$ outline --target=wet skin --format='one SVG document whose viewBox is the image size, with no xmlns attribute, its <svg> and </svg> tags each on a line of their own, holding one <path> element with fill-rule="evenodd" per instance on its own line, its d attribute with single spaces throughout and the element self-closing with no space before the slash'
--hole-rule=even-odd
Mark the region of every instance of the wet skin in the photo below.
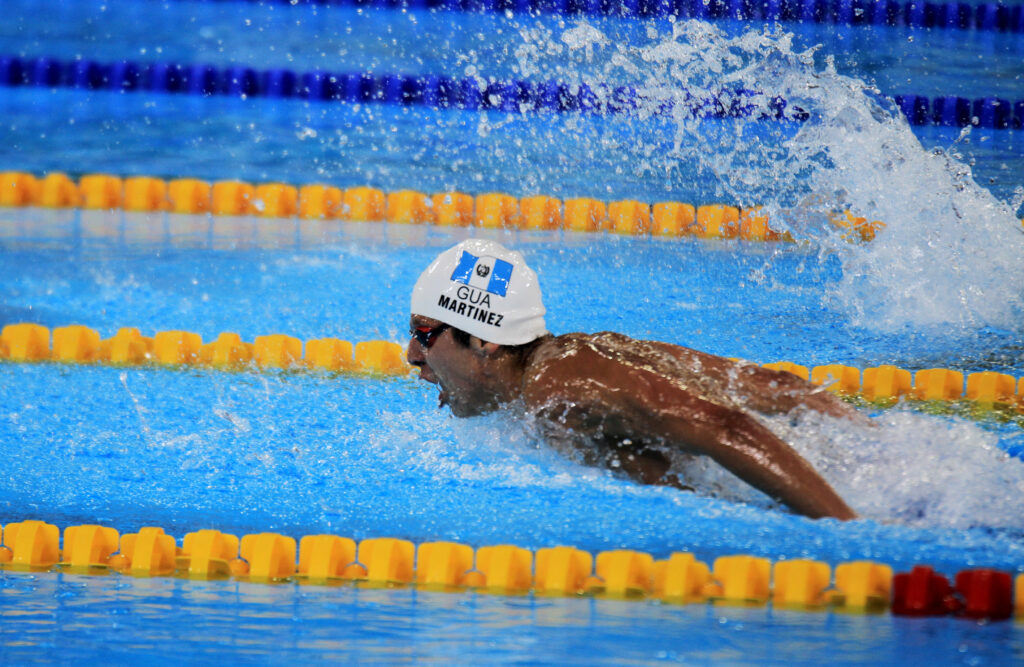
<svg viewBox="0 0 1024 667">
<path fill-rule="evenodd" d="M 786 372 L 769 370 L 666 343 L 639 341 L 616 333 L 572 334 L 540 339 L 524 357 L 472 336 L 467 347 L 455 340 L 450 329 L 443 331 L 426 350 L 413 336 L 406 351 L 409 362 L 420 368 L 420 378 L 440 385 L 439 401 L 459 417 L 487 413 L 519 399 L 536 417 L 547 440 L 557 447 L 578 452 L 585 463 L 618 468 L 639 482 L 687 488 L 669 471 L 674 455 L 707 455 L 741 479 L 800 513 L 813 518 L 855 519 L 856 515 L 804 458 L 755 419 L 750 412 L 773 414 L 807 409 L 867 424 L 867 419 L 827 391 Z M 414 314 L 410 327 L 438 327 L 441 322 Z"/>
</svg>

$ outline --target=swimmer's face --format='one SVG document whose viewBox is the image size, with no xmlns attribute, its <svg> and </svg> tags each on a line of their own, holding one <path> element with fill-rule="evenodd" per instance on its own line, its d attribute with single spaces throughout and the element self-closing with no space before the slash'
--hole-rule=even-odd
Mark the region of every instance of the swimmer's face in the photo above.
<svg viewBox="0 0 1024 667">
<path fill-rule="evenodd" d="M 484 388 L 482 382 L 486 375 L 485 368 L 487 358 L 472 346 L 465 346 L 456 341 L 450 328 L 445 328 L 442 322 L 428 317 L 413 315 L 410 320 L 410 339 L 407 350 L 407 361 L 420 369 L 420 379 L 439 385 L 439 406 L 449 405 L 453 414 L 459 417 L 478 415 L 494 409 L 497 405 L 493 397 Z M 427 340 L 427 345 L 422 344 L 415 333 L 421 331 L 419 338 Z"/>
</svg>

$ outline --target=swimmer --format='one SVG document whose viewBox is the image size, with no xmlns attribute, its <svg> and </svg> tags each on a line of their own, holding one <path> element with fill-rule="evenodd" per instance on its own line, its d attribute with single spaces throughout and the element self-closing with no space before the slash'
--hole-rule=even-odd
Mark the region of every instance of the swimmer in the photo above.
<svg viewBox="0 0 1024 667">
<path fill-rule="evenodd" d="M 707 455 L 741 479 L 800 514 L 812 517 L 857 518 L 851 509 L 805 459 L 751 415 L 810 410 L 863 423 L 864 417 L 826 390 L 789 373 L 733 361 L 672 344 L 638 340 L 616 333 L 551 335 L 547 330 L 537 277 L 520 255 L 491 240 L 469 239 L 445 251 L 419 276 L 412 293 L 408 362 L 420 369 L 420 379 L 439 385 L 439 406 L 448 405 L 455 416 L 468 417 L 519 404 L 535 417 L 545 439 L 554 446 L 578 453 L 585 463 L 619 469 L 638 482 L 689 489 L 670 469 L 673 457 Z"/>
</svg>

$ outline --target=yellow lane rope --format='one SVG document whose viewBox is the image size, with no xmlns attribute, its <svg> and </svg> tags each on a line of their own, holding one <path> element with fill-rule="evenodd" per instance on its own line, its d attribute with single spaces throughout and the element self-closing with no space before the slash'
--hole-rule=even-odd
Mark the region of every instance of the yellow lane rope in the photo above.
<svg viewBox="0 0 1024 667">
<path fill-rule="evenodd" d="M 473 226 L 502 229 L 565 230 L 583 232 L 605 231 L 627 235 L 668 237 L 733 238 L 755 241 L 793 240 L 789 235 L 769 228 L 768 219 L 759 207 L 743 208 L 722 204 L 700 206 L 670 201 L 650 204 L 633 200 L 606 202 L 590 198 L 559 199 L 543 195 L 518 198 L 502 193 L 467 194 L 460 192 L 444 192 L 431 195 L 408 189 L 388 193 L 373 187 L 340 188 L 324 184 L 297 186 L 281 183 L 254 184 L 233 180 L 212 183 L 192 178 L 170 180 L 141 176 L 123 178 L 107 174 L 84 174 L 76 183 L 66 173 L 50 173 L 41 178 L 27 172 L 0 172 L 0 206 L 92 209 L 265 217 L 388 222 L 453 227 Z M 850 236 L 869 241 L 881 225 L 850 215 L 835 217 L 836 225 L 850 229 Z"/>
<path fill-rule="evenodd" d="M 138 577 L 176 576 L 202 580 L 232 578 L 253 583 L 294 582 L 323 585 L 417 586 L 429 590 L 453 592 L 472 590 L 496 594 L 587 595 L 625 599 L 651 599 L 675 603 L 724 602 L 817 610 L 874 611 L 907 606 L 905 581 L 918 579 L 929 585 L 944 578 L 925 566 L 894 577 L 891 566 L 871 561 L 844 562 L 833 568 L 825 562 L 805 559 L 775 561 L 744 554 L 718 557 L 710 568 L 689 552 L 674 552 L 665 560 L 656 560 L 648 553 L 623 549 L 591 553 L 566 545 L 532 551 L 510 544 L 478 547 L 444 541 L 419 543 L 387 537 L 365 539 L 357 543 L 351 538 L 325 534 L 303 536 L 301 540 L 268 531 L 239 537 L 209 528 L 186 534 L 180 545 L 160 527 L 142 527 L 138 533 L 120 535 L 115 528 L 97 525 L 72 525 L 63 530 L 63 546 L 58 526 L 35 520 L 8 523 L 1 531 L 0 569 L 31 572 L 61 570 L 84 574 L 118 573 Z M 957 593 L 965 598 L 968 610 L 975 592 L 984 593 L 996 580 L 1006 604 L 975 609 L 994 619 L 1010 615 L 1010 574 L 989 570 L 967 570 L 956 574 Z M 1016 613 L 1024 616 L 1024 575 L 1016 576 Z M 948 613 L 948 606 L 926 612 L 926 616 Z"/>
<path fill-rule="evenodd" d="M 312 339 L 305 341 L 283 333 L 257 336 L 253 342 L 242 341 L 237 333 L 223 332 L 214 341 L 204 342 L 199 334 L 180 330 L 162 331 L 149 338 L 133 327 L 122 328 L 110 339 L 102 339 L 97 331 L 82 325 L 55 327 L 52 332 L 46 327 L 32 322 L 5 325 L 0 333 L 0 359 L 19 362 L 54 362 L 129 365 L 155 364 L 245 368 L 320 369 L 331 371 L 358 371 L 389 375 L 406 375 L 413 369 L 405 362 L 403 345 L 379 340 L 353 343 L 333 338 Z M 943 368 L 920 369 L 914 372 L 889 364 L 862 369 L 840 364 L 819 365 L 812 368 L 789 362 L 763 363 L 766 368 L 789 372 L 843 395 L 858 396 L 872 403 L 883 405 L 902 398 L 930 401 L 954 401 L 965 399 L 981 406 L 1005 406 L 1024 411 L 1024 379 L 993 371 L 964 372 Z"/>
</svg>

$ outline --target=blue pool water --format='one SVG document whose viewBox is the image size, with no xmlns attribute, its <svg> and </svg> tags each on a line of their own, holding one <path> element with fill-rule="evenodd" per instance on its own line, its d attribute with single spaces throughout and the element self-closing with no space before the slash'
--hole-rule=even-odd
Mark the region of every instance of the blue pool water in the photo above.
<svg viewBox="0 0 1024 667">
<path fill-rule="evenodd" d="M 319 180 L 391 188 L 502 190 L 518 195 L 542 192 L 558 196 L 630 197 L 653 201 L 671 197 L 700 204 L 722 200 L 750 205 L 769 202 L 777 175 L 768 171 L 737 189 L 705 160 L 736 151 L 735 123 L 706 123 L 695 154 L 681 156 L 691 170 L 673 176 L 681 157 L 661 158 L 673 150 L 675 128 L 653 121 L 572 118 L 535 120 L 506 113 L 425 112 L 421 109 L 285 101 L 200 99 L 163 95 L 118 95 L 103 91 L 5 89 L 0 97 L 5 122 L 0 125 L 0 154 L 6 166 L 36 171 L 109 170 L 119 174 L 188 175 L 209 179 L 238 178 L 305 183 Z M 117 61 L 199 63 L 223 67 L 240 64 L 259 69 L 389 72 L 564 81 L 571 84 L 606 82 L 659 87 L 719 88 L 736 66 L 724 53 L 743 53 L 726 42 L 764 29 L 757 23 L 718 21 L 711 28 L 727 37 L 713 40 L 707 67 L 669 75 L 644 52 L 672 35 L 672 23 L 606 18 L 582 22 L 601 30 L 605 40 L 590 48 L 568 48 L 564 35 L 582 20 L 569 17 L 507 17 L 488 14 L 402 11 L 230 2 L 44 3 L 48 21 L 37 21 L 39 3 L 19 0 L 6 4 L 7 18 L 0 27 L 0 55 Z M 774 64 L 799 72 L 799 82 L 779 88 L 786 98 L 806 93 L 804 83 L 811 78 L 824 99 L 850 97 L 850 90 L 832 91 L 820 74 L 832 58 L 839 73 L 890 95 L 1022 98 L 1020 63 L 1024 44 L 1019 34 L 786 24 L 794 40 L 747 46 L 763 64 L 738 78 L 750 88 L 770 90 L 777 80 Z M 1003 200 L 1011 199 L 1024 165 L 1022 133 L 977 130 L 958 141 L 958 128 L 915 128 L 926 149 L 955 149 L 987 188 Z M 770 149 L 772 133 L 793 134 L 777 124 L 748 123 L 742 145 L 751 149 L 749 135 L 763 136 Z M 818 47 L 806 67 L 791 56 Z M 764 159 L 778 159 L 778 153 L 763 148 Z M 785 57 L 763 57 L 776 47 Z"/>
<path fill-rule="evenodd" d="M 952 662 L 958 658 L 972 664 L 1004 664 L 1022 651 L 1020 629 L 1008 624 L 982 626 L 950 620 L 884 619 L 858 615 L 831 615 L 757 609 L 638 605 L 619 601 L 448 595 L 407 590 L 261 586 L 248 584 L 142 580 L 126 585 L 116 580 L 59 575 L 34 579 L 23 578 L 3 589 L 5 602 L 18 604 L 34 625 L 20 637 L 25 643 L 49 649 L 49 655 L 118 661 L 170 662 L 164 648 L 170 642 L 191 663 L 212 663 L 228 652 L 239 662 L 269 662 L 265 646 L 274 645 L 273 660 L 349 660 L 366 662 L 571 663 L 586 657 L 588 663 L 657 662 L 778 664 L 826 660 L 836 664 L 900 664 L 928 660 Z M 3 655 L 10 662 L 37 659 L 43 651 L 5 647 Z M 202 613 L 206 622 L 203 629 L 184 631 L 194 625 L 194 612 Z M 106 637 L 103 646 L 92 642 L 83 627 Z"/>
<path fill-rule="evenodd" d="M 268 530 L 298 536 L 330 531 L 359 539 L 387 534 L 417 541 L 452 540 L 478 545 L 509 542 L 532 548 L 568 543 L 593 551 L 632 547 L 661 556 L 685 548 L 708 560 L 728 553 L 753 553 L 774 559 L 808 557 L 834 562 L 870 557 L 903 569 L 924 562 L 951 573 L 971 565 L 1018 569 L 1024 549 L 1015 496 L 1024 486 L 1024 463 L 998 455 L 1021 445 L 1020 427 L 991 420 L 928 416 L 909 408 L 879 413 L 880 433 L 855 435 L 860 454 L 828 455 L 820 466 L 868 520 L 846 525 L 794 517 L 711 472 L 696 470 L 720 498 L 646 487 L 567 461 L 535 441 L 520 423 L 503 416 L 461 421 L 437 411 L 434 390 L 412 379 L 381 380 L 310 373 L 259 373 L 3 364 L 0 368 L 5 394 L 5 521 L 39 517 L 61 525 L 98 521 L 128 532 L 156 523 L 175 536 L 210 525 L 237 535 Z M 36 214 L 32 228 L 50 235 L 5 240 L 5 319 L 86 323 L 108 336 L 125 323 L 153 330 L 179 326 L 211 338 L 224 329 L 249 337 L 281 330 L 301 337 L 402 338 L 409 287 L 422 265 L 455 238 L 437 231 L 352 223 L 331 229 L 326 247 L 295 224 L 249 220 L 233 227 L 263 232 L 263 248 L 217 250 L 207 230 L 172 234 L 174 240 L 131 241 L 132 229 L 146 220 L 120 214 Z M 746 650 L 763 659 L 762 642 L 785 645 L 774 656 L 780 662 L 827 640 L 859 644 L 865 632 L 883 632 L 882 651 L 903 652 L 903 622 L 883 616 L 872 620 L 766 611 L 670 608 L 644 603 L 512 600 L 404 592 L 307 593 L 307 588 L 273 587 L 273 594 L 234 582 L 202 584 L 199 594 L 183 583 L 96 583 L 66 574 L 55 580 L 6 574 L 3 583 L 12 597 L 42 586 L 37 613 L 51 618 L 54 600 L 80 596 L 85 607 L 121 609 L 144 632 L 138 644 L 106 643 L 108 622 L 74 621 L 116 655 L 139 656 L 147 642 L 159 651 L 169 629 L 149 619 L 149 606 L 193 609 L 191 595 L 228 608 L 212 615 L 205 640 L 196 639 L 197 657 L 228 643 L 244 656 L 245 636 L 221 636 L 220 623 L 260 608 L 266 596 L 284 596 L 292 619 L 272 622 L 298 655 L 342 655 L 358 649 L 318 643 L 345 639 L 314 620 L 324 605 L 387 627 L 378 641 L 354 654 L 368 659 L 389 649 L 388 635 L 405 641 L 424 624 L 449 623 L 489 638 L 525 622 L 537 640 L 502 657 L 562 661 L 575 640 L 545 632 L 547 621 L 512 620 L 517 614 L 540 619 L 553 604 L 590 646 L 589 633 L 613 634 L 616 657 L 739 658 Z M 881 348 L 909 367 L 934 364 L 934 341 L 859 331 L 814 295 L 836 278 L 837 268 L 794 246 L 782 251 L 755 246 L 502 234 L 504 241 L 522 248 L 541 276 L 555 332 L 604 327 L 762 361 L 788 357 L 810 364 L 841 359 L 861 366 L 883 360 Z M 982 333 L 959 341 L 962 369 L 997 368 L 1020 375 L 1019 339 Z M 806 424 L 808 432 L 794 443 L 814 455 L 851 444 L 829 424 Z M 968 638 L 979 630 L 966 622 L 943 631 L 968 644 L 971 657 L 1015 650 L 1015 642 L 974 647 Z M 722 646 L 669 638 L 704 627 L 723 629 Z M 434 648 L 450 658 L 477 650 L 451 638 Z M 748 274 L 771 258 L 771 269 L 760 285 Z M 0 230 L 23 224 L 24 212 L 8 212 Z M 82 237 L 83 230 L 121 229 L 113 238 Z M 55 655 L 81 650 L 75 642 L 55 642 Z M 950 647 L 940 642 L 920 649 L 940 655 Z M 395 656 L 423 657 L 415 643 Z M 949 456 L 958 456 L 959 471 L 949 479 Z M 778 638 L 794 622 L 798 640 Z M 485 615 L 483 630 L 463 614 Z M 858 466 L 879 464 L 865 481 Z M 992 496 L 1006 497 L 1005 507 L 992 508 Z M 864 649 L 852 649 L 851 663 L 864 658 Z"/>
<path fill-rule="evenodd" d="M 763 202 L 803 243 L 779 245 L 520 232 L 491 234 L 523 252 L 542 282 L 552 332 L 613 330 L 752 360 L 993 370 L 1024 377 L 1022 242 L 1015 191 L 1024 176 L 1020 132 L 909 128 L 887 115 L 890 106 L 856 82 L 872 79 L 884 93 L 1020 96 L 1019 35 L 958 33 L 967 56 L 953 56 L 945 33 L 791 26 L 794 43 L 748 24 L 687 25 L 675 40 L 668 22 L 594 21 L 606 44 L 569 19 L 184 2 L 115 4 L 55 3 L 51 21 L 38 22 L 29 3 L 14 3 L 0 33 L 0 51 L 26 56 L 160 59 L 271 67 L 406 70 L 640 81 L 650 86 L 705 85 L 721 75 L 799 95 L 815 114 L 802 126 L 753 120 L 686 120 L 546 116 L 66 90 L 0 89 L 0 155 L 4 168 L 364 185 L 656 200 Z M 240 535 L 260 531 L 496 544 L 640 549 L 661 557 L 685 549 L 706 560 L 733 553 L 839 562 L 867 557 L 904 569 L 924 562 L 949 575 L 968 567 L 1024 568 L 1024 432 L 1012 415 L 934 413 L 913 403 L 871 412 L 879 426 L 868 431 L 813 418 L 769 423 L 817 466 L 864 519 L 848 524 L 797 518 L 710 466 L 687 469 L 702 493 L 644 487 L 560 457 L 510 415 L 459 421 L 436 409 L 436 392 L 413 378 L 382 379 L 311 373 L 120 368 L 0 363 L 1 524 L 35 517 L 61 526 L 101 522 L 125 533 L 156 524 L 176 536 L 208 526 Z M 1022 654 L 1020 625 L 589 599 L 513 598 L 400 589 L 332 588 L 0 572 L 0 657 L 6 661 L 240 661 L 315 660 L 478 662 L 959 662 L 1003 665 Z M 108 337 L 121 327 L 192 330 L 209 340 L 223 332 L 405 341 L 410 285 L 438 251 L 473 232 L 395 225 L 4 209 L 0 221 L 0 323 L 86 324 Z M 850 207 L 889 223 L 869 246 L 848 245 L 822 220 L 827 209 Z M 704 54 L 688 72 L 679 71 L 694 43 Z M 817 42 L 825 46 L 814 56 L 797 55 Z"/>
<path fill-rule="evenodd" d="M 55 575 L 36 578 L 20 577 L 3 588 L 5 604 L 16 604 L 31 626 L 20 630 L 17 647 L 6 641 L 1 653 L 7 662 L 29 662 L 46 655 L 63 662 L 83 659 L 162 664 L 185 659 L 192 664 L 215 663 L 230 653 L 233 661 L 251 663 L 324 660 L 394 663 L 423 662 L 566 664 L 586 659 L 589 664 L 656 663 L 738 664 L 743 663 L 780 664 L 826 660 L 835 664 L 900 664 L 927 660 L 976 664 L 1006 664 L 1022 651 L 1020 629 L 1008 623 L 983 626 L 946 619 L 927 621 L 755 609 L 641 605 L 621 601 L 450 595 L 403 590 L 270 586 L 222 582 L 210 583 L 163 579 L 123 582 L 116 579 Z M 203 627 L 195 628 L 195 614 L 203 615 Z M 0 636 L 8 639 L 6 623 Z M 173 643 L 173 657 L 165 648 Z"/>
</svg>

